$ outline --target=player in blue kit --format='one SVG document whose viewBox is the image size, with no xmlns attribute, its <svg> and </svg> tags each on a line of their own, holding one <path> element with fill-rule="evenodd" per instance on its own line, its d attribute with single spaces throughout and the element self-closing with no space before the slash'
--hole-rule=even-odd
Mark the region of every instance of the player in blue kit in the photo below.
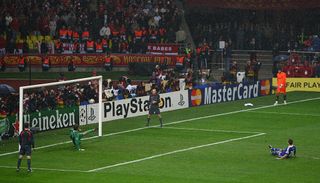
<svg viewBox="0 0 320 183">
<path fill-rule="evenodd" d="M 277 156 L 277 159 L 285 159 L 293 157 L 295 157 L 296 153 L 296 147 L 293 143 L 293 141 L 294 140 L 290 139 L 288 141 L 288 147 L 287 147 L 283 149 L 278 148 L 274 148 L 270 145 L 269 144 L 270 151 L 273 156 Z"/>
</svg>

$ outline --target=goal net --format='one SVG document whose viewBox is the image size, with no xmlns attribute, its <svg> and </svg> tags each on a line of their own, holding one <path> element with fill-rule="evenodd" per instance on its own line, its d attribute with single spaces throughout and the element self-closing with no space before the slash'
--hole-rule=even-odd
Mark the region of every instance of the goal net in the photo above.
<svg viewBox="0 0 320 183">
<path fill-rule="evenodd" d="M 39 131 L 46 131 L 63 128 L 71 127 L 77 124 L 82 125 L 91 124 L 86 121 L 88 117 L 86 112 L 78 112 L 86 106 L 93 104 L 97 107 L 96 114 L 91 114 L 89 120 L 94 115 L 95 119 L 95 123 L 98 123 L 98 135 L 102 137 L 102 111 L 101 113 L 102 105 L 102 76 L 94 76 L 85 78 L 41 84 L 19 87 L 19 133 L 23 130 L 23 123 L 29 123 L 31 128 L 36 129 Z"/>
</svg>

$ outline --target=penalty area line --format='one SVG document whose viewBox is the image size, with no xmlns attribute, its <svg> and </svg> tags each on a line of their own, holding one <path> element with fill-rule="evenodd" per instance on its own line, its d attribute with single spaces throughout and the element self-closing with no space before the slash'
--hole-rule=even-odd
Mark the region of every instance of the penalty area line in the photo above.
<svg viewBox="0 0 320 183">
<path fill-rule="evenodd" d="M 35 170 L 46 171 L 67 172 L 73 172 L 86 173 L 97 172 L 102 170 L 109 169 L 117 167 L 131 164 L 153 159 L 178 153 L 185 152 L 198 149 L 226 143 L 252 138 L 264 135 L 267 133 L 258 133 L 260 134 L 256 134 L 248 136 L 230 139 L 212 143 L 195 146 L 183 149 L 176 150 L 164 153 L 151 156 L 140 159 L 119 163 L 102 167 L 89 170 L 80 170 L 68 169 L 48 168 L 42 168 L 34 167 L 31 169 Z M 1 168 L 10 169 L 16 169 L 16 167 L 12 166 L 6 166 L 0 165 L 0 170 Z M 21 167 L 21 169 L 26 169 L 26 167 Z"/>
<path fill-rule="evenodd" d="M 279 107 L 284 105 L 285 104 L 280 104 L 275 106 L 273 105 L 269 105 L 252 108 L 247 109 L 243 109 L 235 111 L 228 112 L 198 117 L 182 120 L 166 123 L 163 125 L 166 126 L 176 124 L 193 121 L 204 119 L 212 118 L 216 117 L 229 115 L 234 114 L 262 109 L 274 107 Z M 152 125 L 154 126 L 146 127 L 142 127 L 134 129 L 117 132 L 106 134 L 101 137 L 107 137 L 122 134 L 138 131 L 150 128 L 151 127 L 156 127 L 159 125 Z M 37 147 L 36 146 L 35 150 L 40 149 L 42 149 L 56 146 L 66 144 L 73 143 L 70 141 L 64 141 L 66 142 L 62 142 L 43 146 Z M 320 98 L 320 97 L 316 97 L 318 98 L 312 98 L 300 100 L 289 102 L 286 105 L 305 102 L 310 101 L 319 100 Z M 5 153 L 0 154 L 0 157 L 15 154 L 19 153 L 17 152 L 19 151 L 15 151 L 11 152 Z M 99 136 L 93 136 L 91 137 L 84 138 L 81 140 L 89 140 L 97 138 L 99 138 Z"/>
<path fill-rule="evenodd" d="M 62 169 L 46 168 L 42 168 L 32 167 L 32 170 L 48 171 L 52 171 L 63 172 L 78 172 L 85 173 L 88 171 L 78 170 L 66 169 Z M 0 168 L 12 169 L 16 169 L 18 167 L 10 166 L 4 166 L 0 165 Z M 27 169 L 27 167 L 21 167 L 21 169 Z"/>
<path fill-rule="evenodd" d="M 137 163 L 144 161 L 162 157 L 174 154 L 185 152 L 198 149 L 212 146 L 216 145 L 223 144 L 231 142 L 238 141 L 242 140 L 256 137 L 261 136 L 267 134 L 265 133 L 260 133 L 258 134 L 252 135 L 243 137 L 235 138 L 230 139 L 217 142 L 200 145 L 182 149 L 172 151 L 155 155 L 146 157 L 144 158 L 134 160 L 120 163 L 115 164 L 102 167 L 94 169 L 89 170 L 86 172 L 95 172 L 99 171 L 113 168 L 126 165 Z"/>
<path fill-rule="evenodd" d="M 286 115 L 299 116 L 303 116 L 316 117 L 320 117 L 320 115 L 319 114 L 315 114 L 301 113 L 296 113 L 280 112 L 276 112 L 260 111 L 247 111 L 251 113 L 267 114 L 273 114 Z"/>
<path fill-rule="evenodd" d="M 245 134 L 258 134 L 263 132 L 259 132 L 245 131 L 241 131 L 227 130 L 223 130 L 207 129 L 192 128 L 188 128 L 174 127 L 165 127 L 163 128 L 170 129 L 179 130 L 194 131 L 212 132 L 226 133 L 230 133 Z"/>
</svg>

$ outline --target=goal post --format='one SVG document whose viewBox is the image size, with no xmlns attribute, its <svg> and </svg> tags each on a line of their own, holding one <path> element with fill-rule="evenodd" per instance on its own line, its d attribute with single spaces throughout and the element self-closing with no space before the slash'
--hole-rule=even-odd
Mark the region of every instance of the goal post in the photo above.
<svg viewBox="0 0 320 183">
<path fill-rule="evenodd" d="M 23 118 L 24 113 L 24 106 L 23 108 L 24 100 L 24 94 L 25 90 L 30 89 L 45 87 L 55 86 L 59 86 L 69 84 L 83 82 L 87 81 L 98 80 L 98 127 L 98 135 L 101 136 L 102 136 L 102 80 L 103 80 L 102 76 L 92 76 L 94 77 L 90 77 L 78 79 L 63 81 L 53 82 L 41 84 L 31 85 L 27 86 L 23 86 L 19 88 L 19 117 L 18 115 L 19 123 L 19 133 L 23 130 L 23 126 L 24 122 L 23 123 L 24 117 Z"/>
</svg>

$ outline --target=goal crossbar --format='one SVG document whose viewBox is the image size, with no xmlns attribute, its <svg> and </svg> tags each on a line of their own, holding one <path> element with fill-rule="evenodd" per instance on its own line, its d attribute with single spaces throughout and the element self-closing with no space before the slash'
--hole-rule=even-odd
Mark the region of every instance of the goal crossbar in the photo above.
<svg viewBox="0 0 320 183">
<path fill-rule="evenodd" d="M 99 103 L 98 111 L 99 115 L 98 114 L 99 126 L 98 135 L 101 136 L 102 136 L 102 76 L 92 76 L 94 77 L 90 77 L 78 79 L 64 81 L 52 82 L 48 83 L 40 84 L 25 86 L 21 86 L 19 89 L 19 118 L 18 116 L 19 122 L 19 134 L 23 129 L 23 102 L 24 90 L 28 89 L 44 87 L 59 85 L 69 84 L 79 82 L 94 80 L 98 80 L 99 82 L 99 99 L 98 103 Z"/>
</svg>

